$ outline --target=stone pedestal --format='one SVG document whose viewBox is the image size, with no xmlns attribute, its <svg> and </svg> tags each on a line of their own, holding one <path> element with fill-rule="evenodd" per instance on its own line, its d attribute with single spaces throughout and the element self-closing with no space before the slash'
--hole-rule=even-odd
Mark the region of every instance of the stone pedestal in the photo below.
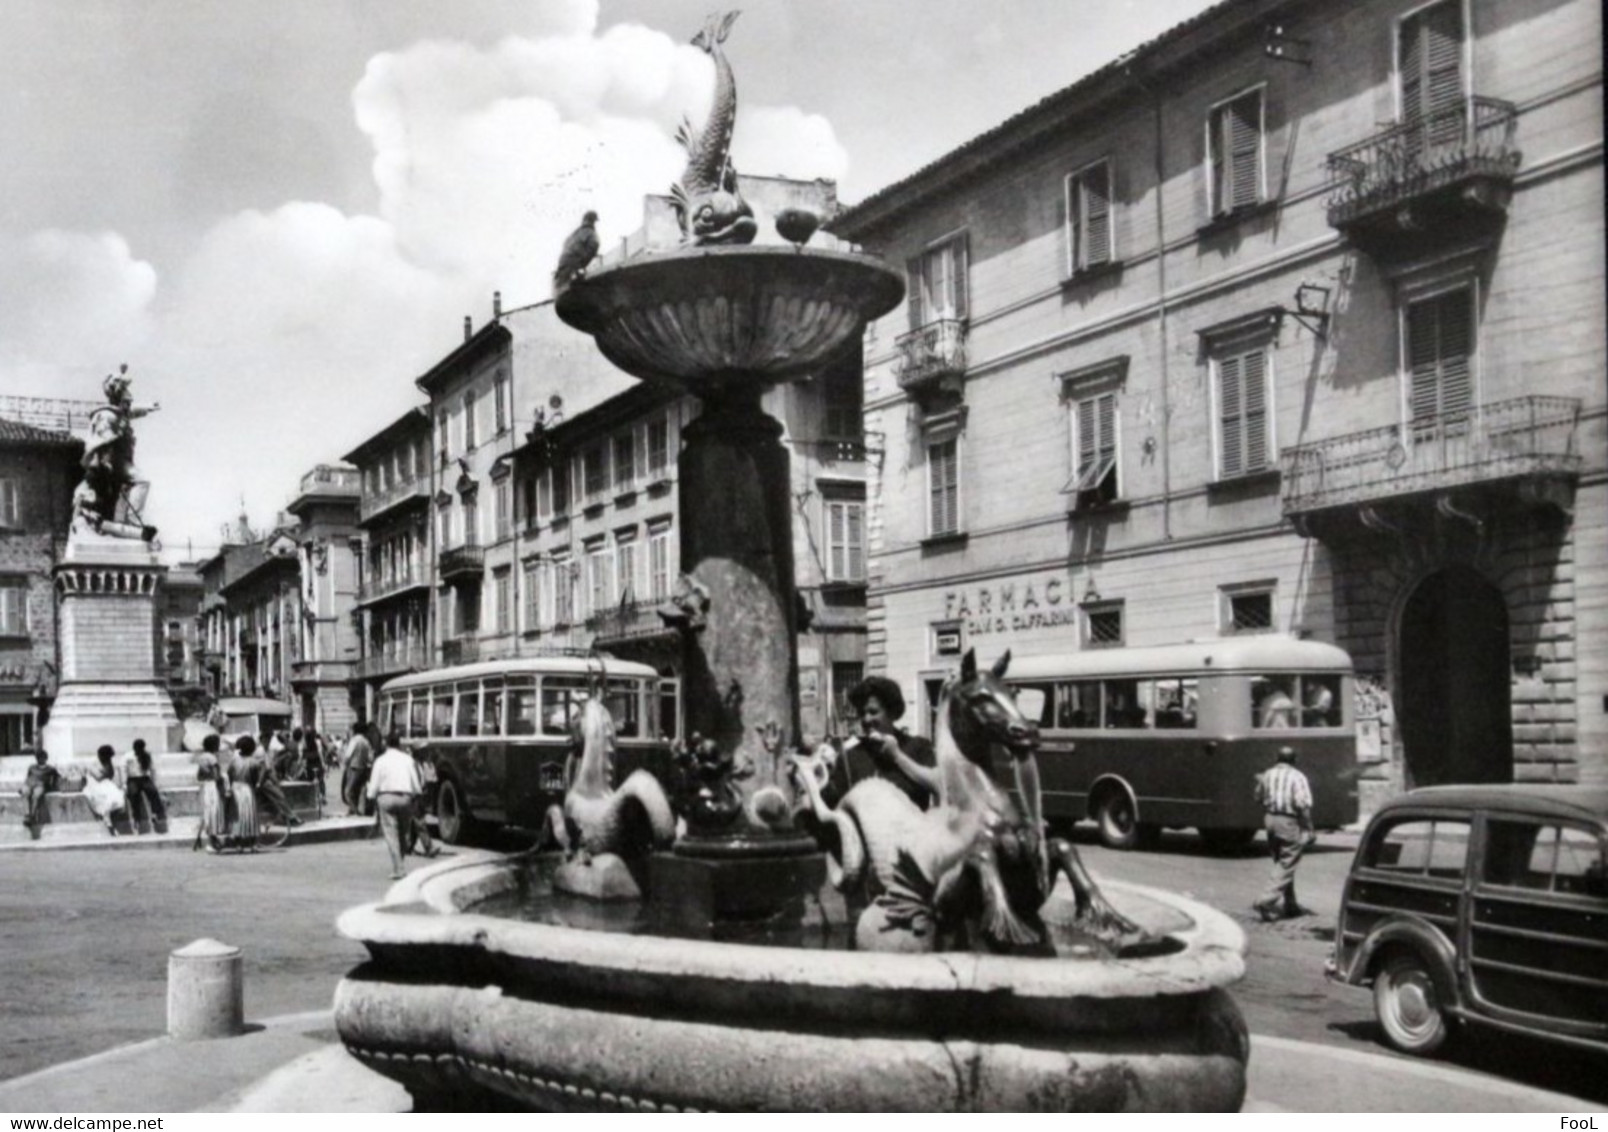
<svg viewBox="0 0 1608 1132">
<path fill-rule="evenodd" d="M 681 569 L 707 589 L 709 604 L 705 626 L 686 637 L 684 691 L 688 730 L 718 741 L 722 750 L 734 752 L 738 766 L 749 760 L 755 768 L 752 784 L 776 783 L 775 752 L 764 742 L 767 731 L 788 746 L 798 735 L 795 587 L 790 502 L 789 454 L 781 442 L 782 426 L 760 409 L 758 382 L 738 386 L 724 397 L 704 399 L 702 415 L 685 428 L 678 469 L 682 499 L 698 503 L 681 508 Z"/>
<path fill-rule="evenodd" d="M 185 1041 L 233 1036 L 243 1031 L 243 959 L 240 949 L 211 939 L 201 939 L 170 953 L 168 983 L 168 1032 L 171 1037 Z"/>
<path fill-rule="evenodd" d="M 141 541 L 74 533 L 54 574 L 59 616 L 62 669 L 57 695 L 40 740 L 55 759 L 89 760 L 99 745 L 112 744 L 121 755 L 136 738 L 143 738 L 152 753 L 178 749 L 180 726 L 169 695 L 155 675 L 155 609 L 166 565 Z"/>
</svg>

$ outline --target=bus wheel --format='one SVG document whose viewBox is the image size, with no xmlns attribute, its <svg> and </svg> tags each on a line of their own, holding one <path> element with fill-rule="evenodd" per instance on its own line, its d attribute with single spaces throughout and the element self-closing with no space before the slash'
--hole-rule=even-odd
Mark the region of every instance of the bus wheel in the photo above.
<svg viewBox="0 0 1608 1132">
<path fill-rule="evenodd" d="M 1124 850 L 1138 847 L 1141 839 L 1141 827 L 1132 800 L 1124 790 L 1112 788 L 1103 792 L 1095 804 L 1094 818 L 1097 824 L 1099 839 L 1108 848 Z"/>
<path fill-rule="evenodd" d="M 468 811 L 457 783 L 452 778 L 442 778 L 439 783 L 436 805 L 439 835 L 444 842 L 455 845 L 462 843 L 474 824 L 474 820 Z"/>
</svg>

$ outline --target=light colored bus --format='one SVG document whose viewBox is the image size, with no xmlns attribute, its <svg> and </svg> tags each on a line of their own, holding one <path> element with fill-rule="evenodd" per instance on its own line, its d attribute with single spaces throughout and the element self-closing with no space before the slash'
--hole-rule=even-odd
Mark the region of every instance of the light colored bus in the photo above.
<svg viewBox="0 0 1608 1132">
<path fill-rule="evenodd" d="M 549 806 L 561 802 L 568 785 L 566 764 L 575 747 L 570 724 L 578 720 L 581 704 L 601 688 L 616 728 L 615 782 L 642 766 L 664 779 L 669 770 L 669 745 L 679 730 L 677 681 L 663 678 L 647 665 L 591 655 L 537 657 L 481 662 L 401 676 L 385 684 L 378 699 L 377 720 L 382 736 L 396 730 L 409 750 L 425 749 L 437 772 L 434 806 L 442 839 L 457 844 L 478 824 L 539 828 Z"/>
<path fill-rule="evenodd" d="M 1263 813 L 1254 796 L 1254 780 L 1288 745 L 1313 787 L 1315 825 L 1320 829 L 1340 828 L 1358 819 L 1358 797 L 1352 666 L 1349 656 L 1336 646 L 1279 635 L 1254 635 L 1163 646 L 1090 650 L 1063 655 L 1014 659 L 1006 676 L 1025 715 L 1041 727 L 1039 763 L 1047 819 L 1096 821 L 1101 842 L 1116 849 L 1153 843 L 1162 829 L 1194 827 L 1211 848 L 1243 847 L 1262 826 Z"/>
</svg>

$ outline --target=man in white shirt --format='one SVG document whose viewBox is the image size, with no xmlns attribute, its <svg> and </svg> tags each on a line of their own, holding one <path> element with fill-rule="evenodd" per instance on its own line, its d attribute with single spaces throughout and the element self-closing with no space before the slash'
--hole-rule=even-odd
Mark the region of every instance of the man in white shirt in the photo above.
<svg viewBox="0 0 1608 1132">
<path fill-rule="evenodd" d="M 392 865 L 392 880 L 403 877 L 404 850 L 410 836 L 417 800 L 423 789 L 422 780 L 416 763 L 412 756 L 400 747 L 400 735 L 394 731 L 386 737 L 385 750 L 374 763 L 365 792 L 374 805 Z M 434 847 L 427 844 L 426 854 L 434 856 Z"/>
</svg>

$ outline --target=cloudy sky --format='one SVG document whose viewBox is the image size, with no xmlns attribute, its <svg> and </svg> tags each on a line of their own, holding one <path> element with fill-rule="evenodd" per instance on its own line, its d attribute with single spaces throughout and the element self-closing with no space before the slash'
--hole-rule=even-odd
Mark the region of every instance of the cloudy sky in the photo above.
<svg viewBox="0 0 1608 1132">
<path fill-rule="evenodd" d="M 303 470 L 340 456 L 419 399 L 411 380 L 461 340 L 461 317 L 488 318 L 493 289 L 512 307 L 545 298 L 556 251 L 582 211 L 596 207 L 605 241 L 636 228 L 643 193 L 664 191 L 684 163 L 672 135 L 683 114 L 702 121 L 714 78 L 706 56 L 686 44 L 716 0 L 228 0 L 0 0 L 0 393 L 98 400 L 102 376 L 127 361 L 139 400 L 164 406 L 139 428 L 140 464 L 153 484 L 149 510 L 171 552 L 209 553 L 242 503 L 257 524 L 285 505 Z M 1207 6 L 1193 0 L 748 0 L 728 42 L 741 104 L 734 159 L 744 173 L 834 178 L 851 204 Z"/>
</svg>

